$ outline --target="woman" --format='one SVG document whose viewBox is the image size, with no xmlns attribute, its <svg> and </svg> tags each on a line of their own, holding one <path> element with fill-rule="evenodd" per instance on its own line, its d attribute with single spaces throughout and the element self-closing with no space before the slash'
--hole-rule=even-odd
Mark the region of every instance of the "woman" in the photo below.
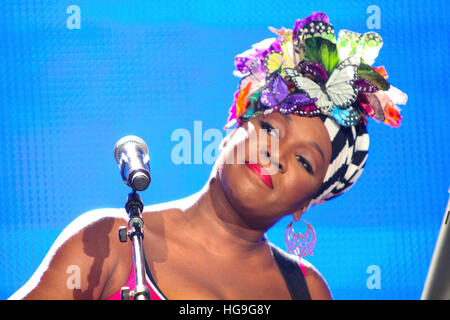
<svg viewBox="0 0 450 320">
<path fill-rule="evenodd" d="M 375 32 L 361 35 L 347 31 L 340 33 L 337 43 L 327 16 L 323 13 L 316 13 L 297 21 L 293 30 L 272 30 L 280 36 L 275 39 L 268 39 L 236 57 L 236 75 L 242 77 L 226 128 L 236 123 L 237 127 L 225 138 L 210 178 L 201 191 L 185 199 L 146 208 L 143 214 L 147 283 L 153 299 L 331 299 L 331 293 L 321 274 L 303 258 L 311 249 L 315 237 L 305 244 L 305 235 L 296 235 L 290 225 L 287 230 L 288 251 L 298 255 L 287 254 L 267 241 L 264 233 L 283 217 L 290 214 L 296 222 L 308 208 L 340 195 L 351 187 L 360 175 L 367 159 L 369 138 L 366 129 L 366 115 L 393 126 L 398 126 L 401 118 L 395 103 L 406 103 L 406 95 L 388 84 L 384 68 L 370 67 L 381 46 L 381 39 Z M 124 211 L 104 209 L 86 213 L 70 224 L 59 237 L 34 275 L 11 299 L 104 299 L 120 297 L 120 287 L 133 284 L 133 259 L 130 243 L 120 243 L 117 238 L 117 229 L 126 223 L 128 217 Z"/>
</svg>

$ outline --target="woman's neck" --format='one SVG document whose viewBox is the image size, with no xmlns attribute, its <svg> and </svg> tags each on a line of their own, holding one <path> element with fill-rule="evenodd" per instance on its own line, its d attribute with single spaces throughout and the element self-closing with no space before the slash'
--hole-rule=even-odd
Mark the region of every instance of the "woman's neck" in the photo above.
<svg viewBox="0 0 450 320">
<path fill-rule="evenodd" d="M 239 213 L 234 210 L 227 199 L 217 178 L 212 178 L 208 182 L 199 192 L 188 198 L 189 205 L 183 210 L 183 230 L 189 238 L 205 247 L 208 251 L 223 256 L 247 254 L 251 251 L 260 250 L 263 248 L 267 240 L 264 234 L 266 230 L 256 230 L 248 225 Z"/>
</svg>

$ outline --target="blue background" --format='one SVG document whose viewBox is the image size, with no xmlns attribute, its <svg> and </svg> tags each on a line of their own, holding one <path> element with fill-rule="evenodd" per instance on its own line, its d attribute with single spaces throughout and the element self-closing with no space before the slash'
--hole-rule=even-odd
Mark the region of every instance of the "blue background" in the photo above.
<svg viewBox="0 0 450 320">
<path fill-rule="evenodd" d="M 449 7 L 445 1 L 234 1 L 126 1 L 98 0 L 93 1 L 3 1 L 0 10 L 0 147 L 2 151 L 0 189 L 0 230 L 2 237 L 0 256 L 0 299 L 5 299 L 26 282 L 35 270 L 62 229 L 83 212 L 98 208 L 123 206 L 128 189 L 122 182 L 112 153 L 114 144 L 122 136 L 133 134 L 142 137 L 149 144 L 152 170 L 152 185 L 141 195 L 146 205 L 182 198 L 199 190 L 207 180 L 211 169 L 209 164 L 175 165 L 171 160 L 171 151 L 176 142 L 171 141 L 171 132 L 181 127 L 193 133 L 194 121 L 202 121 L 202 130 L 223 129 L 238 81 L 232 74 L 234 56 L 261 40 L 273 36 L 267 26 L 292 28 L 296 19 L 305 17 L 315 11 L 326 11 L 336 31 L 344 29 L 367 33 L 368 6 L 377 5 L 381 11 L 380 33 L 385 43 L 375 64 L 386 66 L 392 84 L 409 94 L 408 106 L 402 106 L 403 124 L 396 129 L 368 120 L 371 143 L 366 169 L 354 187 L 343 196 L 309 210 L 305 217 L 316 229 L 318 241 L 314 256 L 308 258 L 325 277 L 336 299 L 419 299 L 447 202 L 450 173 L 448 166 L 449 144 L 448 70 L 449 44 Z M 66 8 L 73 3 L 81 8 L 81 29 L 68 30 Z M 289 219 L 285 218 L 268 232 L 269 240 L 284 248 L 283 233 Z M 374 265 L 381 271 L 381 289 L 369 289 L 367 268 Z"/>
</svg>

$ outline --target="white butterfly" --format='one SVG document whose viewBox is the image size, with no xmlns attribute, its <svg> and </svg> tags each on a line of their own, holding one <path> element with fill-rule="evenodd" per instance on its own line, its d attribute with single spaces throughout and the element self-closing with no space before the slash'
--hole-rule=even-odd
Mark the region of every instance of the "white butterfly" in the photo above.
<svg viewBox="0 0 450 320">
<path fill-rule="evenodd" d="M 325 84 L 321 86 L 307 77 L 300 73 L 294 69 L 284 69 L 284 71 L 294 82 L 297 88 L 305 92 L 311 98 L 317 98 L 316 105 L 319 109 L 329 112 L 336 106 L 341 108 L 350 106 L 356 100 L 358 93 L 357 87 L 352 84 L 357 77 L 357 72 L 361 59 L 356 56 L 350 56 L 339 64 L 333 71 Z"/>
</svg>

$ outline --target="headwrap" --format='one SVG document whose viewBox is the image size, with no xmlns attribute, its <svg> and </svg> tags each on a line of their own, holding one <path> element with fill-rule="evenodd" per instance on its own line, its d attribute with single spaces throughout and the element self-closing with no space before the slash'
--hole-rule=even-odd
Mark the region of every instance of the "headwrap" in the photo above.
<svg viewBox="0 0 450 320">
<path fill-rule="evenodd" d="M 375 31 L 361 34 L 346 30 L 341 30 L 336 41 L 333 27 L 325 13 L 317 12 L 306 18 L 297 20 L 293 30 L 268 28 L 277 34 L 278 38 L 270 38 L 253 45 L 252 48 L 236 56 L 234 74 L 242 79 L 234 97 L 234 102 L 229 111 L 230 115 L 225 129 L 260 115 L 266 115 L 275 111 L 285 114 L 292 114 L 309 117 L 319 117 L 325 125 L 331 140 L 332 150 L 331 160 L 323 182 L 316 194 L 308 204 L 308 208 L 313 205 L 320 204 L 341 194 L 352 186 L 360 176 L 367 160 L 369 144 L 369 136 L 366 128 L 367 116 L 393 127 L 398 127 L 402 119 L 397 104 L 406 104 L 407 95 L 387 82 L 387 73 L 384 67 L 371 67 L 383 44 L 381 37 Z"/>
<path fill-rule="evenodd" d="M 369 136 L 364 123 L 358 123 L 357 125 L 350 127 L 341 126 L 331 118 L 321 115 L 319 117 L 323 122 L 327 130 L 331 140 L 332 151 L 330 163 L 323 182 L 317 193 L 309 203 L 307 208 L 322 203 L 335 197 L 341 194 L 347 190 L 354 184 L 361 174 L 367 160 L 369 144 Z"/>
</svg>

